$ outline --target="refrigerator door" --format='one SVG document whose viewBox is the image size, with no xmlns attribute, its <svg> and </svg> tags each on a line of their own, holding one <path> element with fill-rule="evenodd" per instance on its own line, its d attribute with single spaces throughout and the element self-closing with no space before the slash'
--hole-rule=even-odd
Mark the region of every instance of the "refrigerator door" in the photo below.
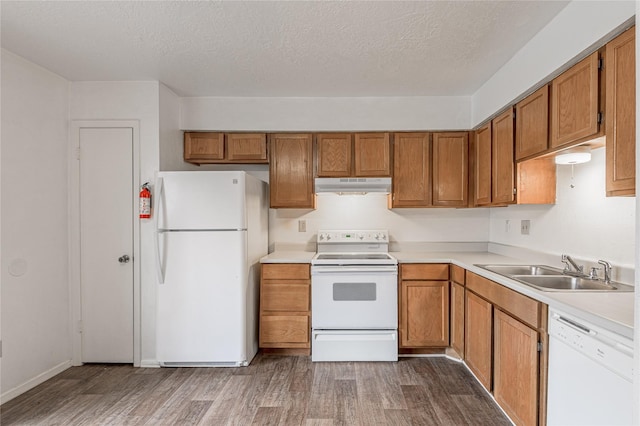
<svg viewBox="0 0 640 426">
<path fill-rule="evenodd" d="M 165 270 L 165 283 L 157 287 L 158 292 L 157 317 L 157 356 L 162 366 L 186 366 L 220 366 L 245 365 L 256 354 L 247 352 L 247 309 L 257 309 L 247 302 L 248 284 L 246 258 L 246 231 L 228 231 L 206 232 L 184 231 L 162 233 L 160 238 L 162 258 Z"/>
<path fill-rule="evenodd" d="M 187 172 L 163 172 L 158 174 L 158 180 L 156 186 L 156 217 L 158 230 L 229 230 L 246 229 L 245 196 L 245 173 L 234 171 L 189 171 Z"/>
</svg>

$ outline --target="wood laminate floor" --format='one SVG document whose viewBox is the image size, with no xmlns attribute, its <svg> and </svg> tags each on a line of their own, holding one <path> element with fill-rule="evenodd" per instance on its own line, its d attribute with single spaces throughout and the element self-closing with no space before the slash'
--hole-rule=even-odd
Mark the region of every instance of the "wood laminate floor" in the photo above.
<svg viewBox="0 0 640 426">
<path fill-rule="evenodd" d="M 134 368 L 129 365 L 87 365 L 71 368 L 0 407 L 1 425 L 308 425 L 510 425 L 509 421 L 462 364 L 442 357 L 418 358 L 402 358 L 397 363 L 389 362 L 376 363 L 360 362 L 312 363 L 309 357 L 258 355 L 248 368 Z"/>
</svg>

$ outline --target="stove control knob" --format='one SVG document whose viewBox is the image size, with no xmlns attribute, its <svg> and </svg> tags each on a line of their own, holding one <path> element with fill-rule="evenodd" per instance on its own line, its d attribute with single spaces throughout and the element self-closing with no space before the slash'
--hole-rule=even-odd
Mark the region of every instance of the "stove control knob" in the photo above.
<svg viewBox="0 0 640 426">
<path fill-rule="evenodd" d="M 325 239 L 326 239 L 326 234 L 320 234 L 319 236 L 319 240 L 321 241 Z"/>
<path fill-rule="evenodd" d="M 364 234 L 359 234 L 357 235 L 358 239 L 363 240 L 364 238 Z"/>
<path fill-rule="evenodd" d="M 375 234 L 375 239 L 378 240 L 380 239 L 380 234 L 378 233 Z"/>
<path fill-rule="evenodd" d="M 326 240 L 328 241 L 331 240 L 331 234 L 327 234 L 326 236 Z"/>
</svg>

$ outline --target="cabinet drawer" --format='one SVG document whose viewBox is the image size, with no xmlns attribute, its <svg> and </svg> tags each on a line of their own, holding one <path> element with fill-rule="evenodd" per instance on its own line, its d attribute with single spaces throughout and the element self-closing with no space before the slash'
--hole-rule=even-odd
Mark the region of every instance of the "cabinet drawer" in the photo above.
<svg viewBox="0 0 640 426">
<path fill-rule="evenodd" d="M 402 280 L 449 280 L 449 264 L 401 264 L 401 276 Z"/>
<path fill-rule="evenodd" d="M 543 304 L 506 287 L 473 273 L 467 271 L 466 280 L 466 287 L 502 309 L 508 312 L 525 323 L 537 329 L 543 327 L 542 308 Z"/>
<path fill-rule="evenodd" d="M 465 284 L 465 269 L 456 265 L 451 264 L 453 265 L 450 265 L 450 269 L 451 281 L 452 281 L 464 286 Z"/>
<path fill-rule="evenodd" d="M 261 311 L 268 311 L 297 312 L 308 312 L 310 308 L 310 286 L 307 280 L 292 280 L 284 282 L 277 280 L 267 280 L 263 282 L 261 290 Z"/>
<path fill-rule="evenodd" d="M 260 341 L 260 347 L 286 347 L 288 343 L 292 347 L 309 347 L 309 317 L 305 315 L 303 316 L 294 316 L 279 315 L 275 316 L 261 316 Z"/>
<path fill-rule="evenodd" d="M 310 265 L 305 263 L 301 263 L 299 264 L 262 264 L 262 279 L 276 279 L 280 280 L 295 279 L 310 280 Z"/>
</svg>

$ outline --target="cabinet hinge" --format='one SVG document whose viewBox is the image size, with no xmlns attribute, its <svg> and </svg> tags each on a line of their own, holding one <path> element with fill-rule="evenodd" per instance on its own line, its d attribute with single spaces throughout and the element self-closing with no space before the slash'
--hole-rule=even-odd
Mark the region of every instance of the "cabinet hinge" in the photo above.
<svg viewBox="0 0 640 426">
<path fill-rule="evenodd" d="M 513 118 L 515 121 L 516 117 L 516 110 L 514 110 L 512 114 L 513 114 Z"/>
<path fill-rule="evenodd" d="M 604 121 L 604 113 L 602 112 L 598 112 L 597 117 L 597 123 L 600 124 Z"/>
<path fill-rule="evenodd" d="M 604 61 L 602 57 L 601 56 L 598 60 L 598 70 L 603 70 L 604 68 Z"/>
<path fill-rule="evenodd" d="M 513 195 L 516 195 L 517 193 L 517 188 L 514 187 L 513 190 Z"/>
<path fill-rule="evenodd" d="M 538 352 L 542 352 L 543 346 L 542 342 L 538 342 L 537 345 L 537 350 Z"/>
</svg>

